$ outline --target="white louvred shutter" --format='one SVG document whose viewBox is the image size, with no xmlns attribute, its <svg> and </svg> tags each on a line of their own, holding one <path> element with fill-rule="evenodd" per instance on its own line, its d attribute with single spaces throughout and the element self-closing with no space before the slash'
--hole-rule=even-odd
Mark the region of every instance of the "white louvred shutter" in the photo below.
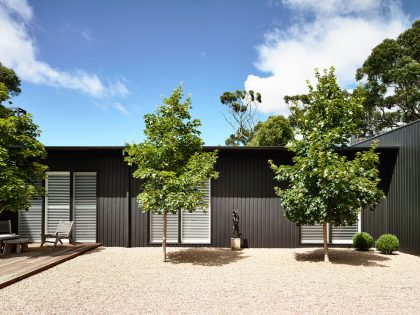
<svg viewBox="0 0 420 315">
<path fill-rule="evenodd" d="M 352 240 L 354 235 L 360 231 L 360 214 L 357 222 L 353 225 L 342 227 L 333 227 L 331 228 L 332 240 L 332 244 L 352 244 Z"/>
<path fill-rule="evenodd" d="M 46 232 L 50 234 L 55 233 L 58 226 L 60 220 L 70 220 L 70 172 L 49 172 L 46 183 L 47 194 L 46 203 Z"/>
<path fill-rule="evenodd" d="M 96 189 L 96 173 L 92 172 L 76 172 L 74 175 L 74 207 L 73 211 L 74 215 L 74 233 L 75 241 L 80 242 L 96 242 L 96 214 L 97 210 Z"/>
<path fill-rule="evenodd" d="M 41 242 L 42 226 L 42 213 L 43 197 L 38 197 L 30 200 L 31 207 L 26 211 L 19 211 L 18 220 L 18 226 L 19 236 L 23 238 L 29 238 L 33 242 Z"/>
<path fill-rule="evenodd" d="M 204 196 L 206 207 L 205 209 L 198 209 L 191 213 L 184 211 L 182 213 L 181 228 L 181 235 L 182 243 L 193 243 L 208 244 L 211 242 L 210 237 L 210 209 L 210 180 L 207 180 L 204 189 Z"/>
<path fill-rule="evenodd" d="M 163 215 L 159 214 L 155 214 L 151 213 L 150 216 L 150 241 L 153 243 L 161 243 L 163 236 Z M 174 214 L 168 213 L 167 216 L 167 243 L 178 243 L 178 214 Z"/>
<path fill-rule="evenodd" d="M 302 225 L 301 228 L 301 243 L 304 244 L 318 244 L 323 243 L 323 226 L 319 224 L 315 225 Z"/>
</svg>

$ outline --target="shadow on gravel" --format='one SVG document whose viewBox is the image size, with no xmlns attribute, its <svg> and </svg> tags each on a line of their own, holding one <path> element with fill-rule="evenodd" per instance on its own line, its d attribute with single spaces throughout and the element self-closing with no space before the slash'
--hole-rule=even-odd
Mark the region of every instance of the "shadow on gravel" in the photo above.
<svg viewBox="0 0 420 315">
<path fill-rule="evenodd" d="M 229 249 L 215 248 L 191 248 L 174 252 L 170 252 L 167 254 L 168 258 L 168 262 L 175 264 L 179 264 L 188 263 L 195 265 L 208 266 L 221 266 L 229 264 L 246 258 L 242 251 L 233 251 Z"/>
<path fill-rule="evenodd" d="M 329 256 L 331 264 L 340 264 L 356 266 L 379 267 L 389 267 L 384 264 L 380 263 L 390 260 L 390 258 L 383 256 L 385 255 L 378 254 L 373 251 L 357 251 L 353 249 L 341 250 L 329 249 Z M 324 262 L 324 256 L 323 249 L 318 249 L 303 253 L 295 253 L 295 258 L 297 261 L 308 262 Z"/>
</svg>

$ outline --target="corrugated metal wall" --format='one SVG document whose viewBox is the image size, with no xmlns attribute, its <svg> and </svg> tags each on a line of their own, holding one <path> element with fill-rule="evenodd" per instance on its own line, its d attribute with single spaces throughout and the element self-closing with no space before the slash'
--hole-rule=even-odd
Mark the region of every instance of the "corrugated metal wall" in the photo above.
<svg viewBox="0 0 420 315">
<path fill-rule="evenodd" d="M 219 157 L 216 167 L 220 174 L 220 178 L 211 182 L 211 246 L 220 247 L 230 247 L 230 239 L 232 231 L 232 210 L 239 209 L 240 230 L 245 247 L 300 247 L 300 230 L 296 225 L 285 218 L 280 205 L 280 201 L 274 193 L 273 187 L 278 184 L 273 179 L 274 174 L 268 165 L 268 160 L 272 159 L 278 164 L 291 163 L 291 154 L 285 150 L 280 148 L 247 150 L 227 148 L 220 148 Z M 91 150 L 70 148 L 49 148 L 47 163 L 52 171 L 97 172 L 97 241 L 106 246 L 116 246 L 133 247 L 150 246 L 149 241 L 148 214 L 140 212 L 136 200 L 139 189 L 139 182 L 131 176 L 132 171 L 123 160 L 122 148 L 95 148 Z M 384 190 L 389 191 L 388 199 L 373 212 L 364 211 L 363 228 L 377 237 L 389 227 L 391 218 L 385 219 L 390 207 L 390 202 L 398 203 L 400 199 L 395 199 L 397 184 L 392 176 L 393 166 L 397 157 L 394 150 L 384 150 L 381 155 L 381 164 L 380 168 L 382 181 L 381 185 Z M 410 198 L 410 208 L 405 208 L 408 215 L 418 222 L 419 217 L 414 208 L 419 206 L 418 189 L 419 172 L 418 161 L 411 161 L 418 166 L 399 170 L 405 174 L 410 173 L 411 182 L 416 181 L 417 188 L 407 188 L 410 197 L 417 190 L 417 199 Z M 411 223 L 406 236 L 420 226 Z M 406 249 L 409 242 L 402 236 L 402 249 Z M 351 156 L 357 149 L 351 149 L 344 154 Z M 419 241 L 411 240 L 418 248 Z M 416 152 L 419 153 L 418 142 Z M 395 141 L 388 145 L 395 145 Z"/>
<path fill-rule="evenodd" d="M 295 247 L 299 245 L 299 229 L 291 222 L 284 217 L 279 203 L 279 199 L 275 196 L 273 188 L 275 184 L 273 178 L 274 174 L 268 165 L 268 159 L 274 159 L 276 163 L 291 161 L 291 154 L 282 149 L 272 150 L 245 151 L 239 150 L 224 150 L 220 151 L 216 168 L 219 173 L 219 178 L 211 182 L 211 246 L 220 247 L 230 247 L 230 241 L 232 230 L 232 210 L 239 209 L 240 231 L 247 247 Z M 132 215 L 131 224 L 132 246 L 149 246 L 148 223 L 148 215 L 138 209 L 136 199 L 139 184 L 138 180 L 133 180 L 131 186 L 131 203 Z M 171 246 L 183 246 L 176 244 L 171 244 Z M 201 246 L 199 245 L 187 245 L 191 246 Z"/>
<path fill-rule="evenodd" d="M 376 238 L 381 234 L 387 232 L 395 234 L 400 239 L 400 250 L 404 252 L 420 255 L 420 121 L 411 124 L 380 136 L 375 139 L 379 141 L 379 147 L 394 146 L 399 146 L 399 152 L 392 172 L 387 199 L 378 206 L 374 212 L 365 212 L 363 229 L 371 233 Z M 370 145 L 372 140 L 357 145 L 358 147 L 363 146 Z M 392 164 L 387 163 L 390 168 Z"/>
<path fill-rule="evenodd" d="M 140 183 L 138 179 L 133 178 L 131 182 L 130 188 L 131 194 L 131 201 L 130 205 L 131 209 L 131 247 L 144 247 L 148 246 L 149 242 L 148 230 L 148 214 L 143 212 L 139 208 L 137 203 L 136 198 L 139 192 L 139 187 Z"/>
<path fill-rule="evenodd" d="M 97 241 L 101 243 L 105 246 L 129 246 L 129 215 L 128 206 L 129 168 L 123 160 L 122 150 L 94 150 L 90 151 L 84 150 L 55 150 L 49 149 L 46 163 L 51 171 L 97 172 Z"/>
<path fill-rule="evenodd" d="M 299 228 L 284 217 L 279 200 L 274 193 L 273 187 L 277 184 L 273 179 L 274 173 L 269 167 L 268 160 L 273 159 L 277 164 L 284 163 L 290 163 L 292 155 L 284 150 L 250 151 L 243 151 L 233 150 L 220 152 L 216 168 L 220 174 L 219 179 L 212 181 L 212 245 L 218 247 L 230 247 L 230 239 L 232 231 L 232 210 L 239 209 L 239 225 L 243 241 L 247 247 L 297 247 L 299 243 Z"/>
</svg>

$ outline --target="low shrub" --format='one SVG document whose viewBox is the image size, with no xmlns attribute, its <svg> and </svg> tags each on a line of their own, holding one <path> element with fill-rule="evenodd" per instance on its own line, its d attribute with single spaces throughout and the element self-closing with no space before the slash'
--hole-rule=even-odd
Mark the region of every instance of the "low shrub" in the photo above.
<svg viewBox="0 0 420 315">
<path fill-rule="evenodd" d="M 365 251 L 370 249 L 374 244 L 374 240 L 372 236 L 368 233 L 364 232 L 362 232 L 354 234 L 353 239 L 353 245 L 356 249 Z"/>
<path fill-rule="evenodd" d="M 376 243 L 376 249 L 385 254 L 390 254 L 395 251 L 398 250 L 399 246 L 399 241 L 397 237 L 395 235 L 391 234 L 385 234 L 381 236 L 380 237 Z"/>
</svg>

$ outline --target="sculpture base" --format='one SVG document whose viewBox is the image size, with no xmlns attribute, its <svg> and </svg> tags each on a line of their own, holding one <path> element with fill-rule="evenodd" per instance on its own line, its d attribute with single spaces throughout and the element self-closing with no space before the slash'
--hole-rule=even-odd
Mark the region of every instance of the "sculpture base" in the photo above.
<svg viewBox="0 0 420 315">
<path fill-rule="evenodd" d="M 231 238 L 231 250 L 233 251 L 237 251 L 241 250 L 241 239 L 239 238 Z"/>
</svg>

